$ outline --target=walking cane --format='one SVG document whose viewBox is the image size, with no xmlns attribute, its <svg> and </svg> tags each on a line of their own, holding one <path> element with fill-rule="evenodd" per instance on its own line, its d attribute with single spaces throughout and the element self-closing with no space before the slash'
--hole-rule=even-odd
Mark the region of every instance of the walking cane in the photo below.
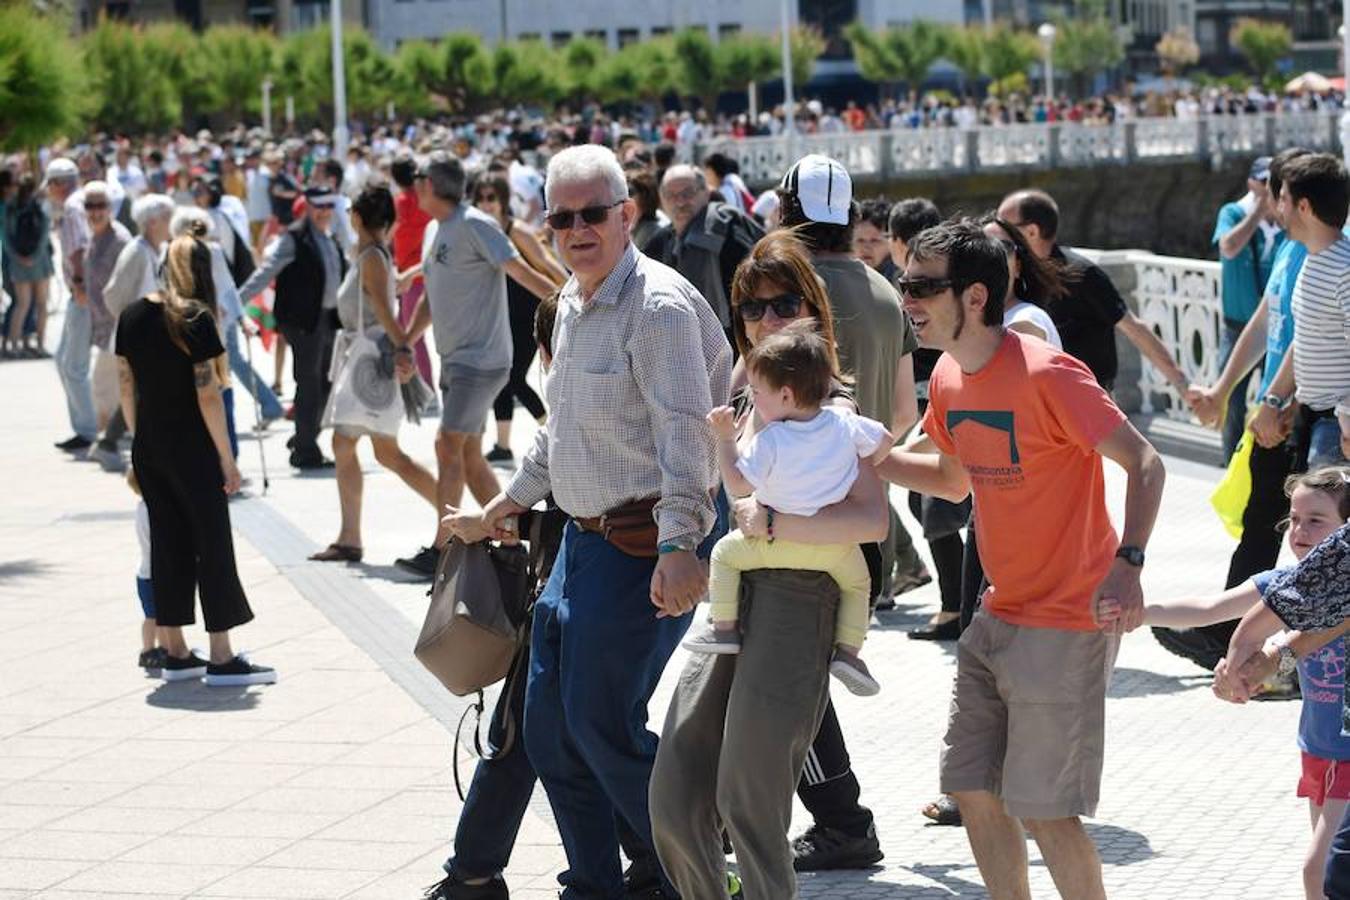
<svg viewBox="0 0 1350 900">
<path fill-rule="evenodd" d="M 251 350 L 251 336 L 247 329 L 240 324 L 245 344 L 245 353 L 249 371 L 249 376 L 253 381 L 249 392 L 252 397 L 255 411 L 254 436 L 259 452 L 262 472 L 263 486 L 262 493 L 265 497 L 270 485 L 267 470 L 264 445 L 262 437 L 262 420 L 260 403 L 257 396 L 259 383 L 259 378 L 253 366 Z"/>
</svg>

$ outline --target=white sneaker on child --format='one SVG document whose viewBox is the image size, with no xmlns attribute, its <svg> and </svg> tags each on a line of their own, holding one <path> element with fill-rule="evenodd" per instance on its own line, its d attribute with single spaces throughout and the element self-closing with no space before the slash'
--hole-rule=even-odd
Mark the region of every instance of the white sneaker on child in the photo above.
<svg viewBox="0 0 1350 900">
<path fill-rule="evenodd" d="M 866 665 L 861 658 L 836 648 L 830 664 L 830 673 L 844 684 L 850 692 L 860 696 L 873 696 L 880 692 L 880 685 L 871 675 Z"/>
<path fill-rule="evenodd" d="M 682 647 L 691 652 L 697 653 L 726 655 L 739 653 L 741 648 L 739 632 L 735 629 L 721 630 L 709 626 L 700 634 L 687 637 L 682 641 Z"/>
</svg>

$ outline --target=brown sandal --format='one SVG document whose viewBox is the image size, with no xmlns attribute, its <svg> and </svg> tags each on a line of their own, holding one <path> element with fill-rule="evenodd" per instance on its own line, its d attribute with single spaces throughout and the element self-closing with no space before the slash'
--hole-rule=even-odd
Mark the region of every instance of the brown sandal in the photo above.
<svg viewBox="0 0 1350 900">
<path fill-rule="evenodd" d="M 328 561 L 361 562 L 363 555 L 363 550 L 359 547 L 346 546 L 333 543 L 326 548 L 308 557 L 309 560 L 318 561 Z"/>
</svg>

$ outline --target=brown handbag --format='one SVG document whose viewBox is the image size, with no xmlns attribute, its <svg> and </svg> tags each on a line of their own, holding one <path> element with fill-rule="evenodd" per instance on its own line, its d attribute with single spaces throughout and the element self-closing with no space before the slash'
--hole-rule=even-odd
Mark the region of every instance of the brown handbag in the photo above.
<svg viewBox="0 0 1350 900">
<path fill-rule="evenodd" d="M 580 528 L 598 534 L 617 549 L 630 556 L 641 558 L 654 558 L 658 557 L 658 526 L 654 516 L 654 508 L 660 498 L 655 497 L 632 501 L 610 510 L 596 518 L 579 518 L 575 520 Z"/>
</svg>

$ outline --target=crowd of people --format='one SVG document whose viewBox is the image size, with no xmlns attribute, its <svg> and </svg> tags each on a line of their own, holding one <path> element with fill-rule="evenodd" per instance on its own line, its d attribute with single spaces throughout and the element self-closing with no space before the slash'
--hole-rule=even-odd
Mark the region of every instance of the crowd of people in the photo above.
<svg viewBox="0 0 1350 900">
<path fill-rule="evenodd" d="M 235 569 L 227 498 L 240 489 L 234 384 L 257 399 L 254 430 L 292 419 L 289 464 L 298 471 L 333 470 L 342 520 L 334 541 L 311 558 L 325 564 L 362 560 L 360 440 L 425 503 L 431 541 L 396 564 L 429 581 L 448 542 L 551 535 L 531 624 L 529 678 L 501 699 L 523 725 L 523 743 L 478 764 L 443 877 L 426 892 L 431 900 L 500 900 L 510 895 L 503 875 L 535 781 L 543 782 L 567 855 L 563 898 L 796 898 L 799 871 L 874 866 L 885 854 L 829 695 L 831 674 L 859 695 L 883 690 L 861 656 L 871 614 L 935 575 L 942 606 L 911 638 L 958 641 L 951 710 L 930 819 L 964 826 L 991 897 L 1029 898 L 1025 834 L 1034 837 L 1062 897 L 1104 898 L 1100 858 L 1082 822 L 1100 802 L 1107 689 L 1122 635 L 1148 623 L 1166 647 L 1214 670 L 1216 694 L 1239 702 L 1297 675 L 1305 702 L 1299 737 L 1314 834 L 1303 877 L 1308 898 L 1350 898 L 1348 737 L 1341 735 L 1350 465 L 1350 179 L 1337 157 L 1293 148 L 1253 165 L 1246 194 L 1221 211 L 1214 238 L 1224 265 L 1225 366 L 1215 386 L 1193 385 L 1100 269 L 1065 244 L 1056 200 L 1041 189 L 1018 189 L 981 217 L 949 219 L 927 198 L 856 200 L 846 167 L 819 154 L 796 160 L 773 191 L 754 197 L 724 155 L 684 165 L 674 141 L 545 139 L 543 172 L 520 145 L 521 122 L 498 143 L 445 129 L 409 138 L 375 131 L 337 161 L 320 139 L 271 146 L 249 135 L 180 137 L 146 151 L 115 141 L 47 155 L 38 174 L 20 160 L 2 172 L 7 358 L 45 353 L 46 309 L 56 274 L 69 293 L 55 357 L 73 435 L 56 446 L 120 472 L 128 433 L 141 539 L 142 668 L 168 680 L 204 679 L 208 685 L 272 684 L 278 673 L 234 650 L 229 634 L 253 615 Z M 1224 422 L 1253 483 L 1224 595 L 1145 603 L 1139 581 L 1166 480 L 1161 458 L 1113 402 L 1118 334 L 1132 341 L 1206 423 Z M 676 647 L 691 649 L 659 736 L 647 729 L 647 705 Z M 401 421 L 436 416 L 435 473 L 399 445 Z M 901 487 L 931 549 L 930 575 L 889 499 L 888 484 Z M 1108 516 L 1102 458 L 1127 473 L 1122 530 Z M 517 401 L 542 425 L 518 460 L 509 435 Z M 1237 385 L 1264 360 L 1259 409 L 1244 424 Z M 251 346 L 265 336 L 281 348 L 271 380 L 254 370 Z M 182 636 L 199 603 L 211 643 L 201 660 Z M 541 399 L 525 379 L 536 355 L 548 375 Z M 1275 568 L 1285 525 L 1298 566 Z M 794 795 L 812 824 L 789 839 Z M 287 410 L 280 360 L 288 355 L 295 391 Z M 707 625 L 690 626 L 703 598 L 711 596 Z"/>
</svg>

